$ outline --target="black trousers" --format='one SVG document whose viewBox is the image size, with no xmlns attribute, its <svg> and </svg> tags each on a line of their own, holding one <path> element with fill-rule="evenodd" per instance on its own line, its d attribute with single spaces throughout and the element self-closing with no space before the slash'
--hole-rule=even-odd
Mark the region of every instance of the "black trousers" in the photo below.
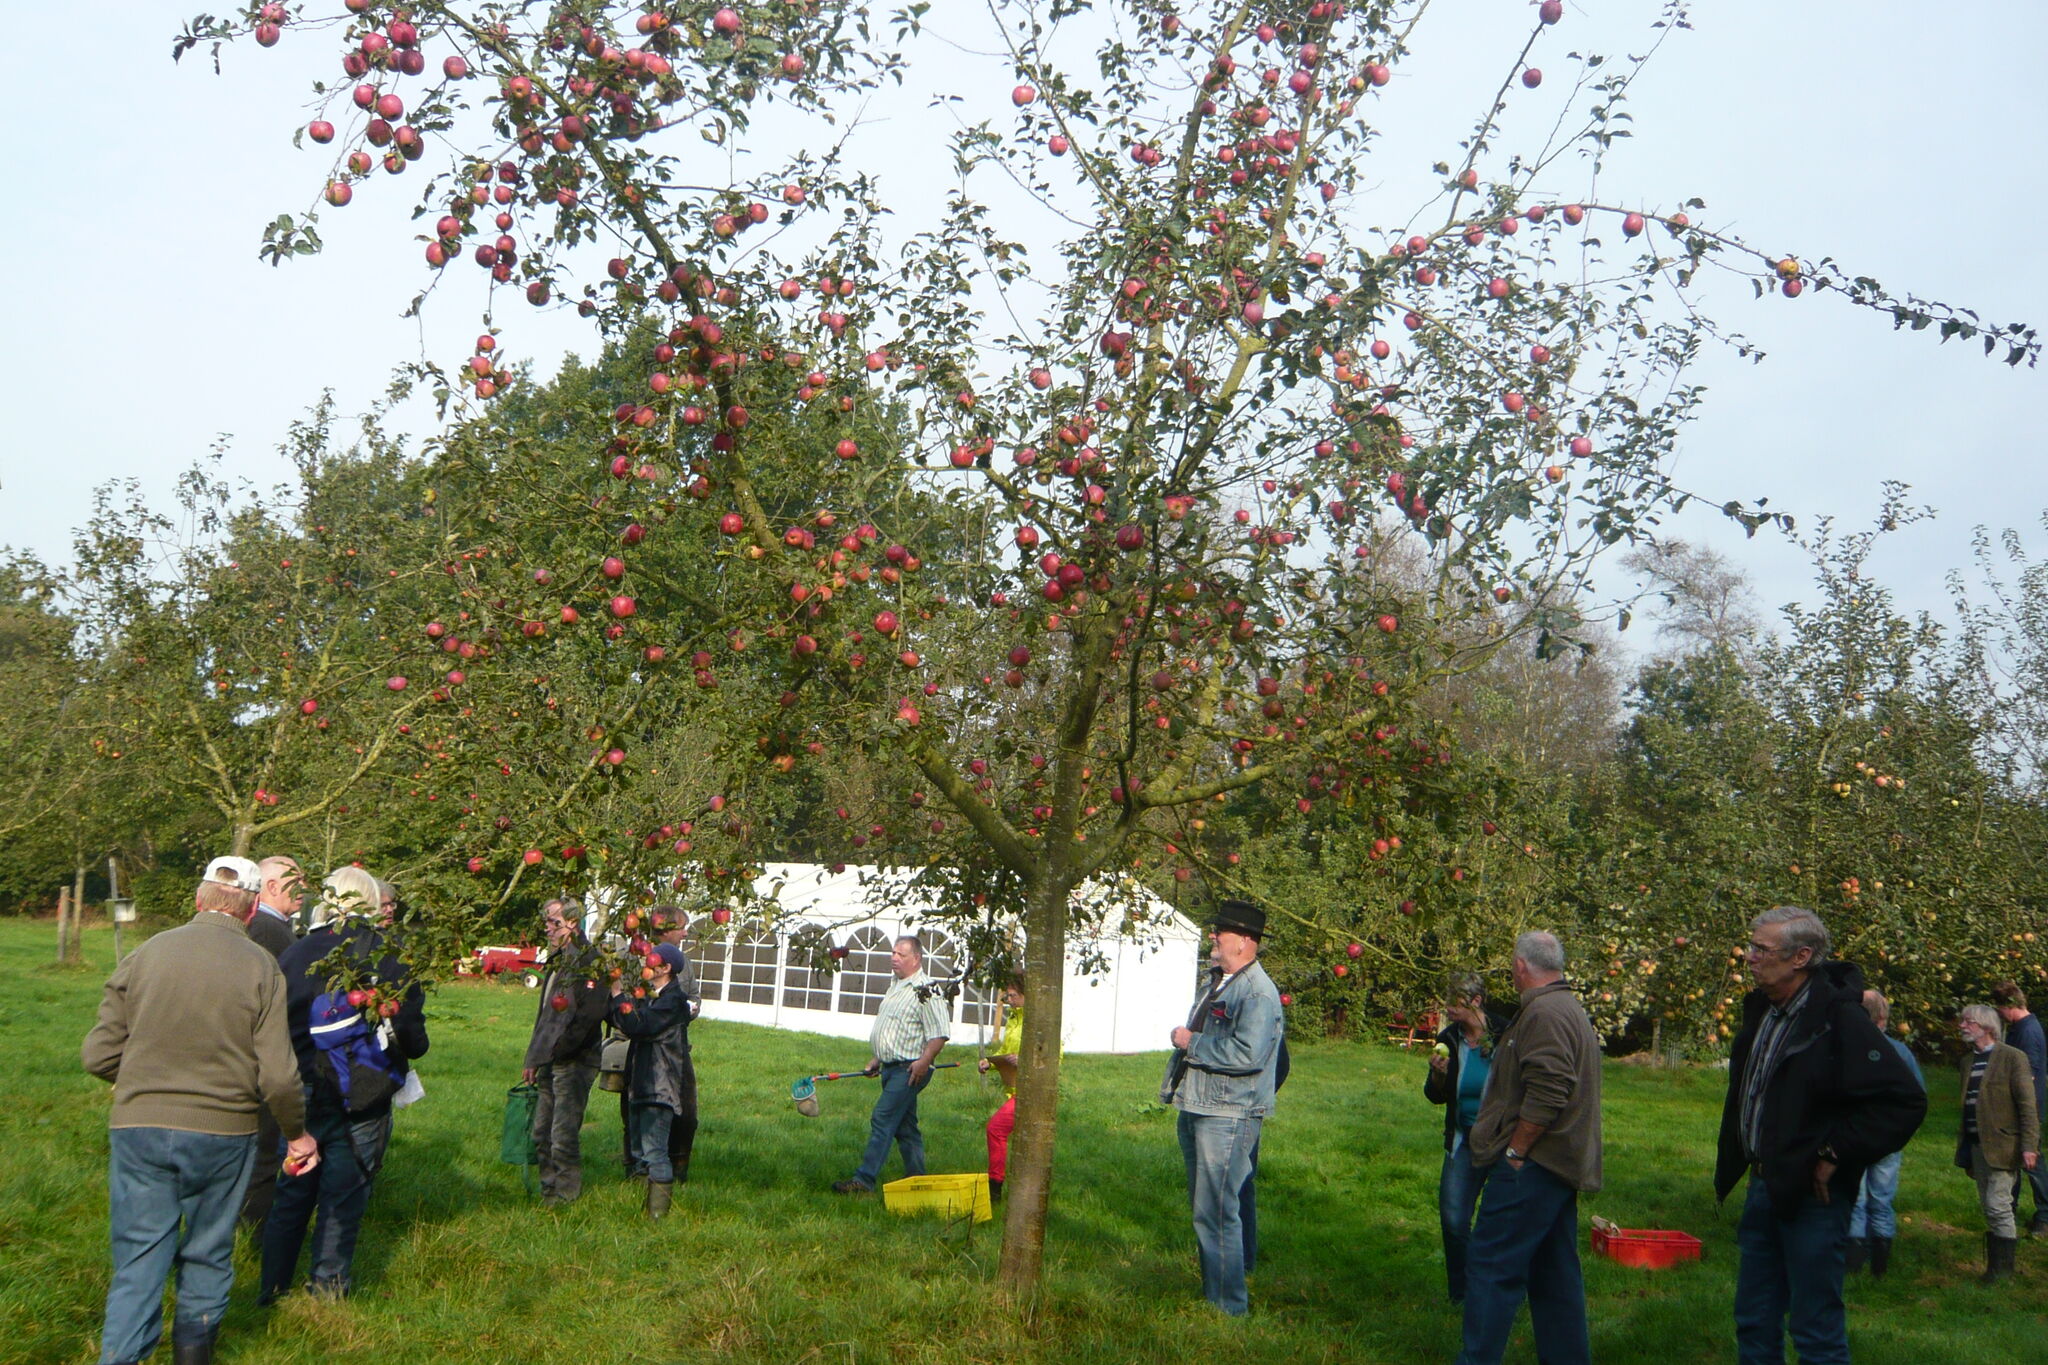
<svg viewBox="0 0 2048 1365">
<path fill-rule="evenodd" d="M 677 1183 L 687 1183 L 689 1164 L 698 1125 L 698 1108 L 697 1085 L 693 1062 L 686 1062 L 679 1083 L 679 1104 L 669 1134 L 668 1151 Z M 639 1164 L 633 1153 L 628 1094 L 620 1093 L 620 1114 L 624 1132 L 622 1159 L 629 1174 L 636 1172 Z"/>
</svg>

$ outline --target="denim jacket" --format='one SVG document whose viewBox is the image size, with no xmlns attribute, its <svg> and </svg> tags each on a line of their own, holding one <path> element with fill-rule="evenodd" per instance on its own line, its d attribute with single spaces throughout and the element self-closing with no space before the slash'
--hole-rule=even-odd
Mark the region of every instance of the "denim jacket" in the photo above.
<svg viewBox="0 0 2048 1365">
<path fill-rule="evenodd" d="M 1159 1100 L 1192 1115 L 1263 1118 L 1274 1112 L 1276 1064 L 1284 1029 L 1283 1014 L 1277 989 L 1256 959 L 1230 979 L 1211 1006 L 1204 1030 L 1194 1035 L 1188 1050 L 1188 1070 L 1175 1093 L 1163 1081 Z"/>
</svg>

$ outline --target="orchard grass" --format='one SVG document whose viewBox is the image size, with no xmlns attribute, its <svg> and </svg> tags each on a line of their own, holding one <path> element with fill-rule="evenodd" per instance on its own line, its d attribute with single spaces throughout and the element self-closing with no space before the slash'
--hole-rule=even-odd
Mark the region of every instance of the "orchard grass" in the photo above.
<svg viewBox="0 0 2048 1365">
<path fill-rule="evenodd" d="M 543 1213 L 498 1154 L 498 1125 L 537 997 L 512 982 L 459 983 L 432 996 L 425 1101 L 399 1115 L 392 1152 L 366 1218 L 350 1301 L 254 1307 L 254 1253 L 245 1243 L 219 1355 L 224 1362 L 935 1362 L 1175 1362 L 1224 1356 L 1303 1361 L 1444 1362 L 1456 1355 L 1459 1317 L 1444 1301 L 1435 1201 L 1440 1113 L 1421 1099 L 1422 1056 L 1379 1045 L 1298 1042 L 1280 1116 L 1265 1132 L 1260 1180 L 1261 1258 L 1249 1320 L 1225 1321 L 1201 1303 L 1171 1115 L 1152 1104 L 1160 1056 L 1069 1058 L 1044 1297 L 1032 1315 L 1005 1314 L 991 1297 L 1000 1223 L 972 1227 L 888 1215 L 876 1197 L 835 1197 L 826 1187 L 851 1170 L 864 1137 L 872 1082 L 821 1083 L 821 1117 L 802 1119 L 787 1100 L 795 1076 L 864 1062 L 861 1044 L 714 1022 L 694 1028 L 704 1114 L 690 1180 L 665 1224 L 645 1224 L 616 1159 L 620 1130 L 612 1096 L 596 1093 L 585 1138 L 587 1194 L 564 1212 Z M 106 1283 L 106 1087 L 79 1071 L 76 1057 L 113 956 L 110 930 L 87 930 L 84 968 L 50 966 L 55 931 L 46 923 L 1 921 L 0 935 L 0 1362 L 93 1362 Z M 1704 1262 L 1662 1273 L 1622 1270 L 1585 1254 L 1594 1355 L 1600 1362 L 1730 1361 L 1736 1198 L 1717 1212 L 1708 1180 L 1725 1072 L 1622 1064 L 1606 1067 L 1607 1188 L 1581 1207 L 1626 1225 L 1683 1228 L 1705 1239 Z M 2000 1291 L 1978 1287 L 1983 1233 L 1970 1182 L 1949 1164 L 1957 1116 L 1949 1070 L 1933 1065 L 1936 1106 L 1903 1167 L 1901 1237 L 1888 1281 L 1851 1280 L 1851 1343 L 1861 1365 L 2036 1359 L 2047 1334 L 2048 1245 L 2023 1243 L 2020 1279 Z M 933 1171 L 980 1170 L 983 1122 L 999 1098 L 966 1067 L 938 1074 L 921 1107 Z M 1525 1319 L 1508 1359 L 1532 1362 Z"/>
</svg>

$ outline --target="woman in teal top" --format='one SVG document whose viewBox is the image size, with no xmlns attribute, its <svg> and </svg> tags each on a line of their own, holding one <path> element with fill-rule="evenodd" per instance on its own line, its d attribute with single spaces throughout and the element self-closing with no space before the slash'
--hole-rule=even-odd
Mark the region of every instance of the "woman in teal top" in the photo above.
<svg viewBox="0 0 2048 1365">
<path fill-rule="evenodd" d="M 1464 1300 L 1466 1251 L 1480 1189 L 1471 1161 L 1467 1136 L 1477 1116 L 1490 1069 L 1493 1048 L 1508 1019 L 1486 1007 L 1482 980 L 1468 973 L 1454 980 L 1445 1012 L 1450 1021 L 1438 1036 L 1425 1080 L 1425 1096 L 1433 1103 L 1445 1106 L 1445 1153 L 1439 1187 L 1439 1209 L 1445 1251 L 1449 1296 L 1454 1304 Z"/>
</svg>

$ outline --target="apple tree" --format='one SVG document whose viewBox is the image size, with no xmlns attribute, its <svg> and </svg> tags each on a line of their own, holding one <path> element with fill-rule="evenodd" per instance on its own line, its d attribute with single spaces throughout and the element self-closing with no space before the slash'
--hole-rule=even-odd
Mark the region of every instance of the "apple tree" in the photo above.
<svg viewBox="0 0 2048 1365">
<path fill-rule="evenodd" d="M 918 53 L 928 6 L 878 19 L 845 3 L 349 3 L 330 24 L 275 3 L 189 28 L 180 45 L 319 34 L 340 59 L 303 134 L 335 157 L 319 192 L 331 211 L 418 165 L 423 292 L 481 291 L 491 327 L 458 366 L 427 365 L 453 400 L 491 405 L 518 389 L 500 306 L 572 307 L 611 339 L 653 328 L 645 373 L 579 453 L 463 459 L 493 531 L 450 576 L 448 605 L 499 636 L 490 664 L 505 679 L 551 678 L 565 583 L 590 607 L 575 663 L 590 706 L 617 713 L 634 697 L 718 684 L 720 721 L 693 734 L 726 772 L 742 757 L 766 770 L 739 798 L 724 790 L 694 875 L 732 884 L 773 844 L 771 775 L 828 784 L 861 761 L 897 775 L 847 820 L 849 854 L 927 866 L 949 908 L 1020 915 L 1029 1013 L 1000 1281 L 1013 1294 L 1037 1287 L 1052 1161 L 1064 962 L 1078 890 L 1133 866 L 1209 867 L 1208 815 L 1248 794 L 1304 821 L 1340 803 L 1379 819 L 1381 797 L 1449 758 L 1417 698 L 1506 648 L 1570 648 L 1590 565 L 1683 500 L 1666 473 L 1674 441 L 1699 399 L 1684 366 L 1710 337 L 1705 286 L 1732 275 L 1779 299 L 1817 291 L 2032 362 L 2035 339 L 1812 261 L 1764 255 L 1694 219 L 1699 203 L 1595 194 L 1638 64 L 1569 55 L 1556 0 L 1501 37 L 1503 78 L 1418 203 L 1381 203 L 1375 127 L 1427 6 L 1388 3 L 992 4 L 984 16 L 947 11 L 949 78 L 1008 98 L 965 107 L 941 142 L 867 163 L 833 121 Z M 894 232 L 890 174 L 910 162 L 947 168 L 944 204 Z M 716 591 L 662 581 L 653 540 L 688 542 Z M 271 225 L 264 249 L 282 259 L 318 245 L 314 212 Z M 646 807 L 636 843 L 680 827 Z M 566 841 L 575 802 L 549 815 Z"/>
</svg>

